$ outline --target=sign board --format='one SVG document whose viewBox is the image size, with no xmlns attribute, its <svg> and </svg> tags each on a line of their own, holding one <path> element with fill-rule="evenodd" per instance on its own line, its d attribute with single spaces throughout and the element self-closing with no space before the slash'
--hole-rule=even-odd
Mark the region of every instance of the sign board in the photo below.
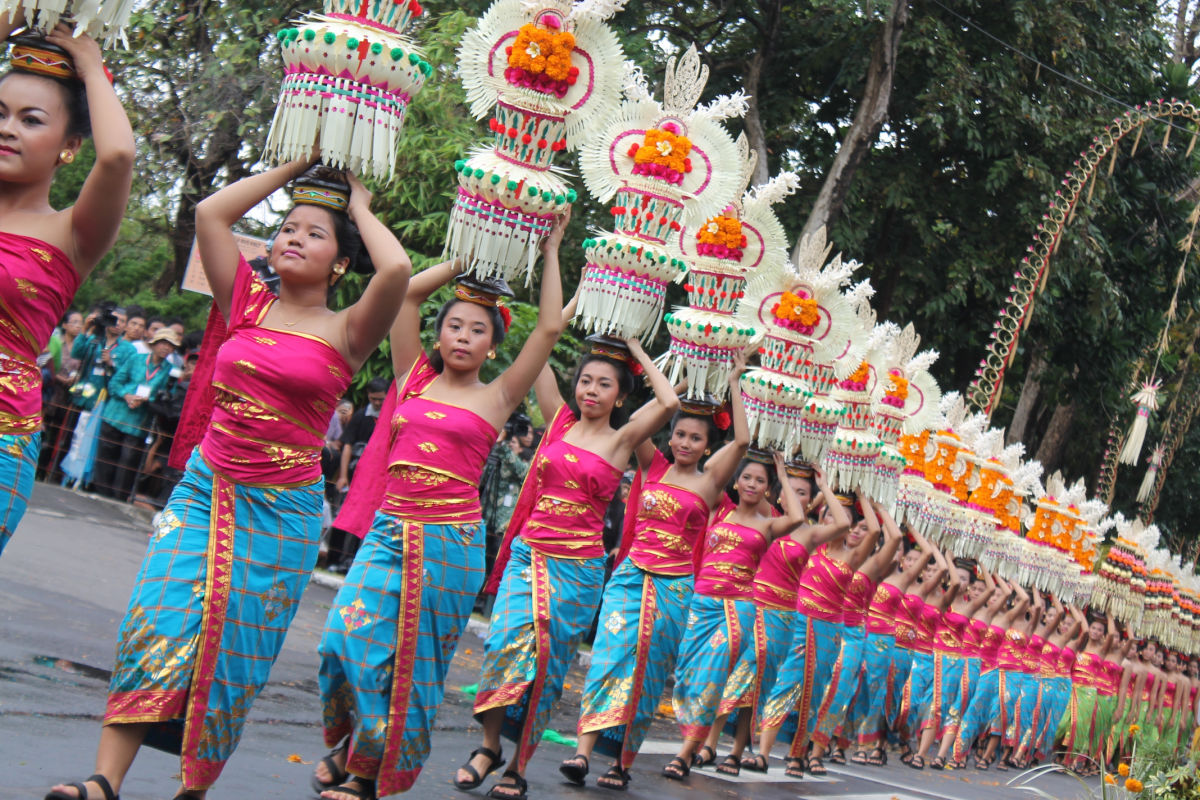
<svg viewBox="0 0 1200 800">
<path fill-rule="evenodd" d="M 193 240 L 188 263 L 181 285 L 181 289 L 211 296 L 212 292 L 201 262 L 197 246 Z M 234 239 L 243 257 L 248 261 L 258 257 L 265 257 L 268 252 L 268 240 L 243 234 L 233 233 Z"/>
</svg>

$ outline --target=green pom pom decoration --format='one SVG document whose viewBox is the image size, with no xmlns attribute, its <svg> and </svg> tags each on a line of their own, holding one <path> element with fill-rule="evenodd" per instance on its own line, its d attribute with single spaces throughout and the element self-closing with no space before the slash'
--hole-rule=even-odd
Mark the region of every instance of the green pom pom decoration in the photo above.
<svg viewBox="0 0 1200 800">
<path fill-rule="evenodd" d="M 501 179 L 501 175 L 493 174 L 490 180 L 493 185 L 498 185 Z"/>
<path fill-rule="evenodd" d="M 475 168 L 474 172 L 474 176 L 478 179 L 482 179 L 485 175 L 485 171 L 481 168 Z"/>
<path fill-rule="evenodd" d="M 336 40 L 336 35 L 332 32 L 327 31 L 323 37 L 325 44 L 329 45 L 333 44 Z"/>
<path fill-rule="evenodd" d="M 358 48 L 359 44 L 358 38 L 349 37 L 346 42 L 346 45 L 349 50 L 354 50 Z"/>
<path fill-rule="evenodd" d="M 576 202 L 578 195 L 575 189 L 569 189 L 566 196 L 567 202 L 572 203 Z"/>
<path fill-rule="evenodd" d="M 547 190 L 541 193 L 542 200 L 546 202 L 550 202 L 554 197 L 553 193 Z"/>
<path fill-rule="evenodd" d="M 456 172 L 461 172 L 465 166 L 466 162 L 462 159 L 454 161 L 454 167 Z"/>
<path fill-rule="evenodd" d="M 421 60 L 418 54 L 414 53 L 410 53 L 408 58 L 410 63 L 416 66 Z"/>
<path fill-rule="evenodd" d="M 306 41 L 311 42 L 315 40 L 316 36 L 316 32 L 311 28 L 305 30 L 303 35 Z"/>
<path fill-rule="evenodd" d="M 617 252 L 621 252 L 623 249 L 623 245 L 619 242 L 614 244 L 613 249 Z"/>
<path fill-rule="evenodd" d="M 427 77 L 431 75 L 433 70 L 432 66 L 429 62 L 423 61 L 420 64 L 420 71 Z"/>
<path fill-rule="evenodd" d="M 516 191 L 519 185 L 517 181 L 509 180 L 506 185 L 506 188 L 510 191 Z"/>
<path fill-rule="evenodd" d="M 383 50 L 383 46 L 382 43 L 376 42 L 371 45 L 371 53 L 377 56 L 381 54 Z"/>
<path fill-rule="evenodd" d="M 397 47 L 391 49 L 390 55 L 393 61 L 398 61 L 404 58 L 405 54 L 404 49 Z"/>
<path fill-rule="evenodd" d="M 288 35 L 288 29 L 281 29 L 276 34 L 278 40 L 283 41 L 287 39 Z"/>
<path fill-rule="evenodd" d="M 535 187 L 531 186 L 527 188 L 527 193 L 529 197 L 535 197 L 539 194 L 539 190 Z"/>
</svg>

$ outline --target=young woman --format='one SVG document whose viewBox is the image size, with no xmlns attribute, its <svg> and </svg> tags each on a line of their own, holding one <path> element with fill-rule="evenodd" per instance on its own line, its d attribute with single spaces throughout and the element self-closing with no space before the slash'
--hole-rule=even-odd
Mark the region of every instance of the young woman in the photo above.
<svg viewBox="0 0 1200 800">
<path fill-rule="evenodd" d="M 786 466 L 788 483 L 795 492 L 802 508 L 809 509 L 815 493 L 818 506 L 832 508 L 831 515 L 823 524 L 807 523 L 771 543 L 759 562 L 754 581 L 755 616 L 752 641 L 726 681 L 716 719 L 705 742 L 695 759 L 695 763 L 709 763 L 715 759 L 718 738 L 729 716 L 737 712 L 733 750 L 716 769 L 721 773 L 737 775 L 742 767 L 765 773 L 769 764 L 760 755 L 743 760 L 742 753 L 749 742 L 755 721 L 761 717 L 764 703 L 777 677 L 779 666 L 786 656 L 796 622 L 797 586 L 811 551 L 847 535 L 850 518 L 820 472 L 810 467 L 800 473 L 790 462 Z"/>
<path fill-rule="evenodd" d="M 447 262 L 416 275 L 391 332 L 393 367 L 401 380 L 390 424 L 376 427 L 389 440 L 386 485 L 379 511 L 330 610 L 320 648 L 324 736 L 327 745 L 337 747 L 314 774 L 314 786 L 326 799 L 343 800 L 394 794 L 412 787 L 429 752 L 431 733 L 444 692 L 445 675 L 484 578 L 484 540 L 479 485 L 485 462 L 507 419 L 523 401 L 561 333 L 564 324 L 558 250 L 570 214 L 563 215 L 542 244 L 544 259 L 538 323 L 510 368 L 488 384 L 481 382 L 479 372 L 505 338 L 506 328 L 497 305 L 500 287 L 470 280 L 461 281 L 434 321 L 437 338 L 431 358 L 420 348 L 421 303 L 455 275 L 455 264 Z M 390 676 L 382 686 L 378 675 Z"/>
<path fill-rule="evenodd" d="M 907 666 L 911 661 L 906 650 L 897 650 L 897 636 L 911 633 L 911 625 L 904 614 L 902 604 L 905 593 L 914 583 L 932 556 L 932 549 L 920 534 L 910 529 L 916 544 L 901 558 L 894 558 L 891 572 L 879 582 L 869 607 L 866 622 L 866 639 L 863 678 L 855 704 L 856 708 L 858 750 L 851 759 L 853 763 L 877 766 L 887 765 L 887 754 L 884 745 L 888 719 L 892 718 L 889 710 L 896 706 L 908 674 Z M 885 531 L 890 521 L 890 517 L 884 517 Z"/>
<path fill-rule="evenodd" d="M 1032 682 L 1036 687 L 1032 704 L 1034 711 L 1030 718 L 1029 728 L 1013 761 L 1025 768 L 1038 760 L 1054 741 L 1050 738 L 1057 729 L 1069 698 L 1069 677 L 1063 677 L 1063 666 L 1068 657 L 1064 653 L 1083 627 L 1069 612 L 1073 610 L 1063 606 L 1056 597 L 1050 597 L 1050 608 L 1038 633 L 1043 642 Z M 1069 660 L 1073 666 L 1074 652 L 1070 651 Z"/>
<path fill-rule="evenodd" d="M 298 204 L 287 215 L 275 238 L 269 261 L 281 280 L 278 297 L 270 293 L 239 253 L 231 227 L 251 209 L 309 166 L 300 160 L 236 182 L 203 201 L 197 210 L 197 241 L 216 304 L 228 322 L 229 338 L 219 350 L 213 376 L 215 402 L 208 430 L 161 515 L 139 573 L 120 636 L 94 776 L 81 784 L 55 786 L 47 800 L 113 799 L 143 741 L 181 754 L 182 797 L 203 798 L 237 745 L 247 715 L 281 647 L 319 552 L 322 502 L 320 454 L 328 417 L 356 370 L 381 341 L 396 316 L 412 267 L 398 240 L 370 213 L 370 194 L 352 175 L 344 212 L 324 205 Z M 358 263 L 363 243 L 376 272 L 357 303 L 338 313 L 327 308 L 329 288 Z"/>
<path fill-rule="evenodd" d="M 739 355 L 729 379 L 734 438 L 710 456 L 701 468 L 701 459 L 713 451 L 722 433 L 712 414 L 684 409 L 676 413 L 671 426 L 670 461 L 648 442 L 638 447 L 639 478 L 630 494 L 626 516 L 626 553 L 619 554 L 620 561 L 605 589 L 591 661 L 584 687 L 576 754 L 563 762 L 559 769 L 569 781 L 582 785 L 594 749 L 616 760 L 598 782 L 601 787 L 619 789 L 628 785 L 630 768 L 642 744 L 675 661 L 693 588 L 694 557 L 713 509 L 747 449 L 749 434 L 738 381 L 746 363 Z"/>
<path fill-rule="evenodd" d="M 551 370 L 545 368 L 534 387 L 544 418 L 552 421 L 533 460 L 488 588 L 498 586 L 474 711 L 483 728 L 483 743 L 454 777 L 456 788 L 475 789 L 486 775 L 503 763 L 500 747 L 501 733 L 518 743 L 513 765 L 487 794 L 497 798 L 521 798 L 527 794 L 526 769 L 546 727 L 551 709 L 561 694 L 566 671 L 595 618 L 604 577 L 606 554 L 602 540 L 603 514 L 618 488 L 624 467 L 635 450 L 679 408 L 679 401 L 667 379 L 656 369 L 637 341 L 630 341 L 627 349 L 594 340 L 574 375 L 573 396 L 577 410 L 566 407 Z M 623 425 L 617 424 L 620 410 L 634 386 L 634 367 L 646 374 L 655 396 Z"/>
<path fill-rule="evenodd" d="M 678 781 L 688 776 L 695 751 L 707 737 L 718 712 L 723 686 L 750 640 L 755 611 L 753 603 L 754 579 L 760 558 L 770 543 L 806 522 L 806 511 L 787 479 L 785 463 L 779 453 L 772 454 L 780 486 L 784 515 L 774 516 L 761 505 L 772 479 L 765 463 L 745 458 L 735 474 L 736 507 L 709 527 L 705 535 L 687 627 L 678 655 L 672 704 L 684 738 L 678 754 L 664 767 L 663 776 Z"/>
<path fill-rule="evenodd" d="M 1105 738 L 1111 726 L 1112 708 L 1102 693 L 1107 683 L 1107 671 L 1105 667 L 1105 656 L 1116 641 L 1117 635 L 1111 619 L 1091 613 L 1082 647 L 1078 652 L 1072 671 L 1072 684 L 1075 712 L 1064 716 L 1058 733 L 1066 755 L 1065 765 L 1084 776 L 1099 774 L 1099 761 Z"/>
<path fill-rule="evenodd" d="M 812 765 L 821 768 L 820 759 L 832 751 L 835 763 L 845 763 L 843 744 L 849 715 L 860 686 L 860 676 L 866 656 L 866 620 L 878 581 L 890 572 L 903 537 L 894 521 L 881 507 L 871 504 L 862 508 L 866 517 L 866 537 L 879 541 L 879 527 L 885 533 L 875 552 L 856 570 L 847 590 L 840 650 L 833 671 L 833 684 L 825 690 L 825 697 L 818 711 L 813 733 Z M 847 547 L 855 547 L 859 543 L 854 537 L 861 525 L 852 530 L 845 543 Z M 857 721 L 849 720 L 852 729 Z"/>
<path fill-rule="evenodd" d="M 23 516 L 33 485 L 41 443 L 42 413 L 42 375 L 36 361 L 79 286 L 115 242 L 130 192 L 135 145 L 130 124 L 107 78 L 98 45 L 89 36 L 74 37 L 68 25 L 60 24 L 44 41 L 25 39 L 13 43 L 12 70 L 0 77 L 0 371 L 7 377 L 0 391 L 0 483 L 4 488 L 0 504 L 0 555 Z M 93 129 L 96 159 L 73 206 L 58 211 L 50 206 L 49 191 L 59 166 L 71 163 Z M 0 16 L 0 38 L 8 38 L 18 23 Z"/>
<path fill-rule="evenodd" d="M 851 532 L 843 539 L 820 547 L 813 551 L 799 582 L 797 592 L 797 618 L 789 650 L 764 705 L 759 733 L 759 753 L 767 760 L 789 714 L 797 712 L 797 729 L 792 740 L 785 772 L 789 777 L 800 778 L 806 766 L 803 757 L 816 721 L 816 714 L 832 681 L 836 657 L 840 650 L 844 598 L 856 571 L 869 557 L 874 549 L 878 523 L 865 517 L 866 499 L 860 496 L 857 508 L 852 497 L 839 494 L 837 498 L 843 509 L 851 509 Z M 817 760 L 807 765 L 822 775 L 824 768 Z M 835 514 L 834 503 L 826 506 L 826 514 Z M 876 526 L 869 536 L 870 525 Z"/>
<path fill-rule="evenodd" d="M 1001 591 L 992 576 L 980 567 L 977 579 L 970 583 L 961 607 L 974 609 L 964 630 L 961 654 L 963 666 L 959 687 L 949 686 L 950 696 L 945 705 L 942 730 L 936 762 L 946 767 L 971 702 L 977 691 L 985 657 L 993 658 L 1002 638 L 1002 632 L 993 633 L 990 626 L 994 613 L 989 601 Z M 966 767 L 963 759 L 955 759 L 951 764 L 952 768 L 961 769 Z"/>
</svg>

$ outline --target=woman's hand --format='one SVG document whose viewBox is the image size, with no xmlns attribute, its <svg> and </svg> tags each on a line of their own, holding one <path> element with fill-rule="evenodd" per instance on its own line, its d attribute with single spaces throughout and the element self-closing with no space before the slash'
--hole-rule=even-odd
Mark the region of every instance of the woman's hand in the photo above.
<svg viewBox="0 0 1200 800">
<path fill-rule="evenodd" d="M 732 390 L 740 390 L 740 378 L 747 368 L 747 362 L 749 350 L 743 350 L 735 354 L 733 358 L 732 367 L 729 378 L 729 384 Z"/>
<path fill-rule="evenodd" d="M 61 21 L 45 38 L 49 42 L 65 50 L 72 60 L 76 74 L 80 80 L 85 81 L 94 74 L 104 75 L 104 66 L 100 47 L 94 39 L 87 35 L 74 36 L 72 28 Z"/>
<path fill-rule="evenodd" d="M 373 195 L 365 186 L 357 176 L 348 170 L 344 175 L 350 187 L 350 194 L 348 212 L 351 219 L 355 219 L 356 214 L 366 213 L 371 214 L 370 207 Z"/>
<path fill-rule="evenodd" d="M 567 206 L 563 213 L 558 216 L 551 230 L 543 240 L 540 245 L 540 249 L 543 255 L 557 251 L 564 237 L 566 229 L 572 215 L 572 206 Z"/>
</svg>

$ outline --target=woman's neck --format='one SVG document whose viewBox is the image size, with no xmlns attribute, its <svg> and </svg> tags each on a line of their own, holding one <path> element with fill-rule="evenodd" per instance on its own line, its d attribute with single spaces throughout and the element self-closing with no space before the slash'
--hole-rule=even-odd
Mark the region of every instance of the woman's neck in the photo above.
<svg viewBox="0 0 1200 800">
<path fill-rule="evenodd" d="M 289 308 L 308 311 L 319 309 L 328 311 L 328 286 L 323 284 L 305 284 L 297 285 L 293 282 L 280 282 L 278 297 L 281 304 Z"/>
<path fill-rule="evenodd" d="M 49 192 L 53 179 L 53 173 L 44 180 L 32 183 L 22 183 L 0 182 L 0 218 L 8 214 L 17 213 L 53 213 L 54 209 L 49 202 Z"/>
<path fill-rule="evenodd" d="M 448 367 L 444 367 L 438 382 L 445 386 L 455 388 L 465 388 L 477 386 L 481 383 L 478 369 L 470 370 L 456 370 Z"/>
</svg>

